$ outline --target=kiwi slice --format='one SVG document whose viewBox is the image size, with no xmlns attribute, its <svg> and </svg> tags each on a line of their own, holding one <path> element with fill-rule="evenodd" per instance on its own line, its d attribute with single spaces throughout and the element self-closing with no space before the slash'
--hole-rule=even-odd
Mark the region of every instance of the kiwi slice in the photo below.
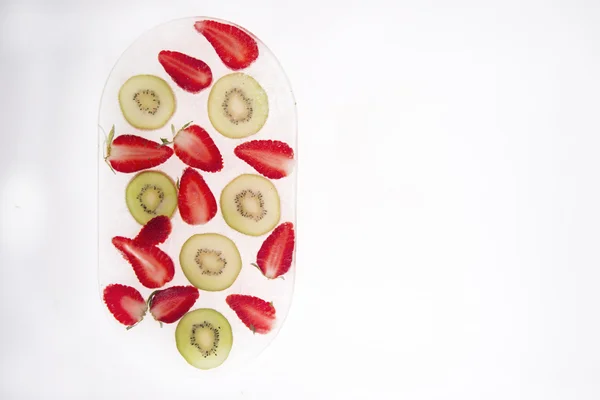
<svg viewBox="0 0 600 400">
<path fill-rule="evenodd" d="M 170 177 L 163 173 L 158 171 L 145 171 L 136 175 L 128 184 L 126 188 L 126 203 L 129 210 L 134 219 L 139 223 L 144 225 L 151 219 L 160 215 L 164 215 L 171 218 L 177 206 L 177 191 L 174 183 Z"/>
<path fill-rule="evenodd" d="M 220 291 L 226 289 L 231 286 L 238 276 L 242 266 L 241 257 L 237 247 L 233 241 L 222 235 L 214 233 L 208 233 L 204 234 L 196 234 L 190 237 L 183 245 L 179 257 L 181 266 L 184 274 L 191 284 L 202 290 L 211 291 Z"/>
<path fill-rule="evenodd" d="M 146 130 L 152 130 L 161 128 L 169 121 L 175 110 L 176 106 L 176 102 L 173 91 L 166 81 L 159 77 L 154 75 L 137 75 L 128 79 L 121 87 L 119 93 L 119 104 L 124 117 L 135 128 Z"/>
<path fill-rule="evenodd" d="M 280 220 L 280 200 L 277 188 L 267 179 L 257 174 L 242 174 L 227 184 L 221 193 L 220 205 L 224 219 L 230 227 L 244 234 L 252 236 L 260 236 L 272 230 Z"/>
<path fill-rule="evenodd" d="M 197 368 L 205 370 L 214 368 L 219 366 L 228 358 L 233 342 L 233 337 L 230 323 L 221 313 L 213 309 L 206 308 L 202 309 L 198 309 L 188 312 L 178 323 L 175 334 L 177 349 L 186 361 L 191 365 Z"/>
<path fill-rule="evenodd" d="M 212 87 L 208 101 L 208 112 L 209 118 L 214 128 L 223 135 L 230 138 L 242 138 L 250 136 L 258 132 L 266 122 L 269 111 L 268 97 L 265 91 L 255 79 L 245 73 L 232 73 L 222 77 Z"/>
</svg>

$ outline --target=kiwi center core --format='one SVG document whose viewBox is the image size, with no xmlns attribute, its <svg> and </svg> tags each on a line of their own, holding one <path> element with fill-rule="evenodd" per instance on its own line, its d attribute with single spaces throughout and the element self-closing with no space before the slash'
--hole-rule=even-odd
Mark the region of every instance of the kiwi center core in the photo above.
<svg viewBox="0 0 600 400">
<path fill-rule="evenodd" d="M 133 99 L 136 103 L 140 110 L 140 111 L 145 112 L 152 115 L 156 114 L 160 106 L 160 100 L 156 93 L 153 90 L 145 89 L 139 91 L 134 94 Z"/>
<path fill-rule="evenodd" d="M 259 221 L 267 214 L 267 210 L 264 207 L 264 201 L 262 193 L 259 191 L 256 192 L 247 188 L 236 195 L 235 200 L 237 210 L 243 217 Z"/>
<path fill-rule="evenodd" d="M 237 125 L 241 122 L 247 122 L 251 120 L 253 113 L 252 100 L 244 95 L 244 92 L 238 88 L 233 88 L 226 92 L 222 106 L 223 111 L 226 116 L 233 124 Z"/>
<path fill-rule="evenodd" d="M 219 339 L 219 331 L 220 327 L 216 328 L 208 321 L 202 321 L 204 322 L 192 326 L 190 338 L 190 342 L 205 358 L 211 355 L 217 355 L 216 351 L 218 347 Z"/>
<path fill-rule="evenodd" d="M 146 184 L 142 188 L 136 198 L 137 198 L 141 206 L 145 212 L 151 214 L 156 215 L 156 211 L 164 199 L 164 193 L 161 188 L 155 185 Z"/>
<path fill-rule="evenodd" d="M 214 276 L 222 274 L 227 262 L 222 256 L 222 252 L 203 248 L 199 249 L 196 255 L 195 260 L 203 275 L 209 275 Z"/>
</svg>

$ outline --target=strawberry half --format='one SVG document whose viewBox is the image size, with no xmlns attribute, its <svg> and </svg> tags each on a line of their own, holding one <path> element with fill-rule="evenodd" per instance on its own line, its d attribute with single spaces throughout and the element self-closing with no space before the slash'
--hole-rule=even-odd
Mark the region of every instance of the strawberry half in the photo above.
<svg viewBox="0 0 600 400">
<path fill-rule="evenodd" d="M 138 279 L 146 288 L 160 288 L 166 283 L 172 280 L 175 272 L 173 262 L 169 256 L 157 247 L 139 243 L 134 240 L 119 236 L 112 238 L 112 243 L 121 253 L 126 260 L 131 264 Z"/>
<path fill-rule="evenodd" d="M 212 79 L 212 73 L 210 68 L 205 62 L 180 52 L 163 50 L 159 52 L 158 59 L 165 70 L 177 85 L 184 90 L 191 93 L 197 93 L 211 85 Z"/>
<path fill-rule="evenodd" d="M 199 126 L 186 124 L 176 134 L 173 125 L 172 130 L 174 135 L 173 144 L 175 154 L 187 165 L 208 172 L 217 172 L 222 170 L 223 166 L 223 161 L 221 153 L 206 130 Z M 166 139 L 162 139 L 163 145 L 171 143 Z"/>
<path fill-rule="evenodd" d="M 149 296 L 148 303 L 151 313 L 156 320 L 162 323 L 172 323 L 178 320 L 189 311 L 199 297 L 199 292 L 197 288 L 193 286 L 175 286 L 162 290 L 156 291 Z"/>
<path fill-rule="evenodd" d="M 295 242 L 295 234 L 293 224 L 289 221 L 278 226 L 264 241 L 257 255 L 257 264 L 252 264 L 260 269 L 264 276 L 271 279 L 274 279 L 288 272 L 291 266 Z"/>
<path fill-rule="evenodd" d="M 178 206 L 181 217 L 187 224 L 194 225 L 204 224 L 211 220 L 217 213 L 217 205 L 215 197 L 201 175 L 197 171 L 192 168 L 188 167 L 184 172 L 180 181 L 180 185 L 178 195 Z"/>
<path fill-rule="evenodd" d="M 194 28 L 208 40 L 215 50 L 218 56 L 227 67 L 233 70 L 238 70 L 246 68 L 258 58 L 259 53 L 256 41 L 248 34 L 241 29 L 235 26 L 208 20 L 195 22 Z"/>
<path fill-rule="evenodd" d="M 127 134 L 119 136 L 113 140 L 114 134 L 114 125 L 109 134 L 107 141 L 106 155 L 105 160 L 114 171 L 129 173 L 135 172 L 157 166 L 167 161 L 173 154 L 173 150 L 168 147 L 139 136 Z"/>
<path fill-rule="evenodd" d="M 294 151 L 290 146 L 283 142 L 275 140 L 254 140 L 243 143 L 237 146 L 234 150 L 235 155 L 250 165 L 258 172 L 268 178 L 277 179 L 285 177 L 292 171 L 294 164 Z"/>
<path fill-rule="evenodd" d="M 103 295 L 104 301 L 112 315 L 122 324 L 127 326 L 128 330 L 142 320 L 147 310 L 147 305 L 140 293 L 134 288 L 129 286 L 118 284 L 110 284 L 104 288 Z"/>
<path fill-rule="evenodd" d="M 163 243 L 169 236 L 172 230 L 171 220 L 166 215 L 161 215 L 153 218 L 144 225 L 134 240 L 138 243 L 151 246 Z"/>
<path fill-rule="evenodd" d="M 265 334 L 271 331 L 274 325 L 276 317 L 275 318 L 276 311 L 272 303 L 266 301 L 254 296 L 235 294 L 230 294 L 226 299 L 227 303 L 237 315 L 244 324 L 255 333 Z"/>
</svg>

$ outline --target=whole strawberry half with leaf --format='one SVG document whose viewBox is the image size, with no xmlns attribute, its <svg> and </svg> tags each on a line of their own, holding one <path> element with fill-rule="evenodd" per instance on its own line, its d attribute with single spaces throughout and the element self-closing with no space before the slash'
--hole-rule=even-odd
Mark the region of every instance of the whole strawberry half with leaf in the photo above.
<svg viewBox="0 0 600 400">
<path fill-rule="evenodd" d="M 114 172 L 131 173 L 155 167 L 164 163 L 173 155 L 173 149 L 156 142 L 135 135 L 125 134 L 114 138 L 115 130 L 114 125 L 108 135 L 105 160 Z"/>
</svg>

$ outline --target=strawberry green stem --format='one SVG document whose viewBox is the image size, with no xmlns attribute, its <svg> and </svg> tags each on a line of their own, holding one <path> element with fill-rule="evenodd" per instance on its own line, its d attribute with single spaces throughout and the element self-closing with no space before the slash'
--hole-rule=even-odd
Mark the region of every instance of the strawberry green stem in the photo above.
<svg viewBox="0 0 600 400">
<path fill-rule="evenodd" d="M 106 150 L 104 160 L 110 168 L 115 175 L 117 173 L 116 172 L 110 163 L 108 159 L 109 159 L 111 152 L 111 147 L 115 132 L 115 126 L 113 125 L 106 139 Z"/>
</svg>

